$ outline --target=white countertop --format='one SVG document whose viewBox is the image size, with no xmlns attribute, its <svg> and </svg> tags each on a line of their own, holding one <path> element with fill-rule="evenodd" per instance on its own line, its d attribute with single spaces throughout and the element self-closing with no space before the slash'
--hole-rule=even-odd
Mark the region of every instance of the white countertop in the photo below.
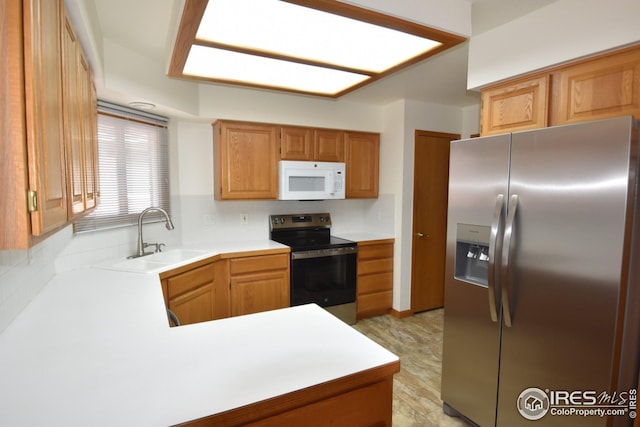
<svg viewBox="0 0 640 427">
<path fill-rule="evenodd" d="M 213 244 L 201 244 L 184 247 L 173 248 L 166 251 L 132 259 L 119 258 L 106 261 L 93 266 L 95 268 L 149 274 L 156 274 L 198 261 L 218 255 L 225 254 L 282 249 L 289 249 L 286 245 L 274 241 L 268 240 L 242 241 L 233 241 L 217 242 Z M 187 256 L 183 259 L 175 259 L 176 256 L 180 258 L 183 254 Z"/>
<path fill-rule="evenodd" d="M 379 234 L 363 232 L 352 232 L 350 233 L 339 233 L 335 236 L 342 238 L 353 241 L 360 242 L 379 240 L 393 239 L 395 237 L 391 236 L 379 235 Z"/>
<path fill-rule="evenodd" d="M 168 324 L 158 275 L 128 273 L 99 269 L 87 268 L 57 275 L 21 314 L 0 336 L 0 426 L 24 426 L 166 426 L 214 414 L 396 361 L 397 357 L 316 305 L 308 305 L 172 328 Z"/>
</svg>

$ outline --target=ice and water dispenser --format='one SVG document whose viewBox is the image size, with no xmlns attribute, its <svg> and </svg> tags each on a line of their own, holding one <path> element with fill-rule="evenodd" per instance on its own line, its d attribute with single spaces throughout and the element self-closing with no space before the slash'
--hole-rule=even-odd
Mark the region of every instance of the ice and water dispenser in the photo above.
<svg viewBox="0 0 640 427">
<path fill-rule="evenodd" d="M 454 278 L 485 287 L 488 285 L 489 242 L 491 230 L 489 226 L 474 225 L 457 223 L 455 267 Z"/>
</svg>

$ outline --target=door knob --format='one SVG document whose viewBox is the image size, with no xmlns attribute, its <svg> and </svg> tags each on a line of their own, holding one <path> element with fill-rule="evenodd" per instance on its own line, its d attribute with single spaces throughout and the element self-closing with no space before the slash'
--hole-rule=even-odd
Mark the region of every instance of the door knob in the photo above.
<svg viewBox="0 0 640 427">
<path fill-rule="evenodd" d="M 420 237 L 424 237 L 424 234 L 420 232 L 416 233 L 416 236 L 422 238 Z"/>
</svg>

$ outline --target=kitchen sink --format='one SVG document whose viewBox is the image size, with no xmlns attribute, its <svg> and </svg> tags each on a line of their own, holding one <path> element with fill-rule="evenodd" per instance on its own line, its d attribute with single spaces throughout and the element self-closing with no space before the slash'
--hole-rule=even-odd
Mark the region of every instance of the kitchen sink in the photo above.
<svg viewBox="0 0 640 427">
<path fill-rule="evenodd" d="M 185 249 L 175 249 L 164 252 L 160 252 L 149 255 L 141 258 L 144 259 L 148 259 L 154 262 L 160 262 L 169 263 L 180 262 L 203 256 L 208 253 L 206 251 Z M 141 259 L 140 257 L 135 259 Z"/>
<path fill-rule="evenodd" d="M 191 263 L 209 256 L 210 252 L 202 250 L 178 249 L 175 249 L 164 252 L 160 252 L 137 258 L 115 260 L 94 266 L 97 268 L 129 272 L 148 273 L 156 273 Z"/>
</svg>

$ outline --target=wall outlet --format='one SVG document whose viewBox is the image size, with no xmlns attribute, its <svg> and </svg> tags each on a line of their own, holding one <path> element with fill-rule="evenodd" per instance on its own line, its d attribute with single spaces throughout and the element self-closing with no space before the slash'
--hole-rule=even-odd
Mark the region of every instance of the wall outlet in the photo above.
<svg viewBox="0 0 640 427">
<path fill-rule="evenodd" d="M 213 214 L 204 214 L 203 221 L 205 226 L 206 225 L 214 225 L 215 223 L 215 215 Z"/>
<path fill-rule="evenodd" d="M 249 224 L 249 214 L 245 213 L 241 213 L 240 216 L 240 220 L 241 224 Z"/>
</svg>

